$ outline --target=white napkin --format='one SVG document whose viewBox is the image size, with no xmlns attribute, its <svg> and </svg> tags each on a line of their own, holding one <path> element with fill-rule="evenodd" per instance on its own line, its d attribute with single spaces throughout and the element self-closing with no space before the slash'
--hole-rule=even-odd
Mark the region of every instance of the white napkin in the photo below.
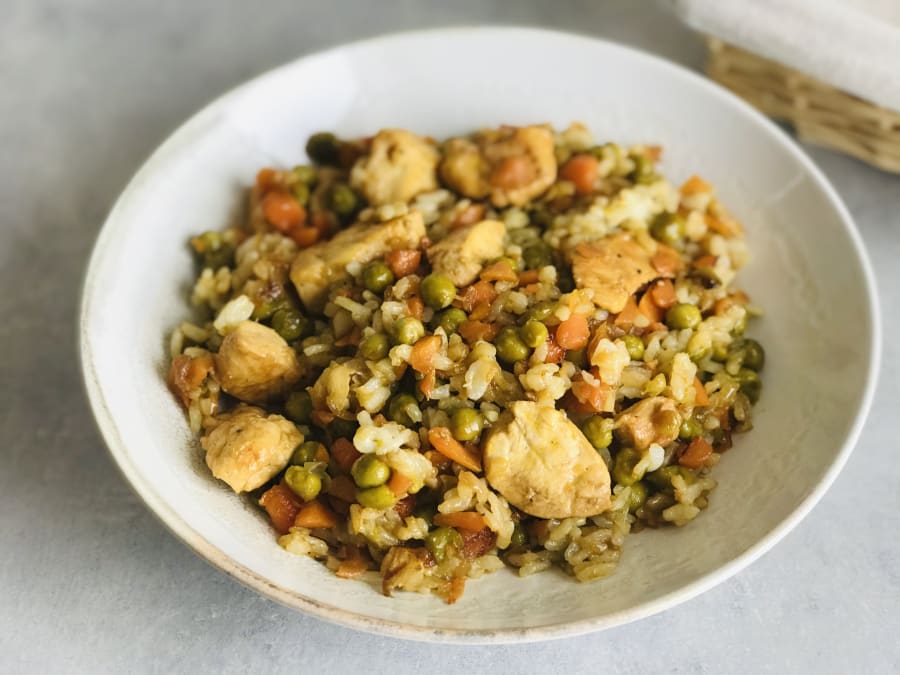
<svg viewBox="0 0 900 675">
<path fill-rule="evenodd" d="M 900 111 L 900 0 L 672 0 L 677 13 L 693 28 L 790 67 L 886 108 Z"/>
</svg>

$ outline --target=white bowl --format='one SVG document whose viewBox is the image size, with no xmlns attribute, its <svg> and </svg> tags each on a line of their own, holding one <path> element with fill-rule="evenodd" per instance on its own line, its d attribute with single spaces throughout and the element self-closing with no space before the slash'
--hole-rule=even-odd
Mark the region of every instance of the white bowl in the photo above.
<svg viewBox="0 0 900 675">
<path fill-rule="evenodd" d="M 726 579 L 770 548 L 809 511 L 841 469 L 858 435 L 873 393 L 880 347 L 873 278 L 858 235 L 845 207 L 817 168 L 778 128 L 727 92 L 692 73 L 651 56 L 597 40 L 541 30 L 489 28 L 407 33 L 354 44 L 302 59 L 257 78 L 216 101 L 189 120 L 160 147 L 130 183 L 109 216 L 93 253 L 84 291 L 81 325 L 83 373 L 97 421 L 118 465 L 148 506 L 194 551 L 246 585 L 278 601 L 325 619 L 360 629 L 413 639 L 466 642 L 515 642 L 571 635 L 621 624 L 671 607 Z M 194 270 L 185 240 L 192 234 L 230 222 L 259 166 L 297 164 L 308 134 L 323 128 L 354 137 L 393 125 L 440 137 L 487 125 L 544 122 L 563 125 L 581 119 L 602 139 L 663 144 L 665 173 L 677 182 L 696 172 L 709 179 L 746 226 L 753 259 L 738 281 L 768 313 L 752 330 L 769 351 L 754 431 L 738 438 L 714 473 L 720 484 L 707 511 L 686 529 L 643 532 L 628 539 L 620 567 L 613 577 L 583 585 L 555 571 L 521 579 L 506 570 L 469 583 L 464 597 L 451 607 L 435 597 L 405 593 L 383 598 L 374 582 L 339 580 L 317 562 L 282 552 L 261 513 L 209 476 L 181 409 L 164 385 L 168 332 L 190 314 L 187 297 Z"/>
</svg>

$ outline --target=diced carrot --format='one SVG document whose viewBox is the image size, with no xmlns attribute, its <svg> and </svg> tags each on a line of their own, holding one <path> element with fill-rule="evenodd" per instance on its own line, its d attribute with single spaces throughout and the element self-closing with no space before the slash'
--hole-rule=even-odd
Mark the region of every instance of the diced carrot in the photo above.
<svg viewBox="0 0 900 675">
<path fill-rule="evenodd" d="M 592 412 L 614 412 L 615 400 L 615 392 L 610 386 L 602 382 L 593 383 L 589 383 L 579 378 L 572 383 L 571 390 L 574 397 Z"/>
<path fill-rule="evenodd" d="M 657 162 L 661 159 L 663 151 L 663 147 L 659 145 L 650 145 L 644 147 L 644 155 L 648 158 L 655 162 Z"/>
<path fill-rule="evenodd" d="M 271 168 L 264 168 L 259 170 L 256 177 L 256 185 L 260 192 L 264 194 L 271 189 L 278 187 L 280 183 L 279 174 L 281 173 Z"/>
<path fill-rule="evenodd" d="M 560 364 L 564 359 L 566 350 L 560 346 L 553 335 L 549 335 L 547 342 L 547 354 L 544 361 L 546 363 Z"/>
<path fill-rule="evenodd" d="M 676 304 L 677 300 L 673 283 L 668 279 L 663 279 L 657 281 L 651 285 L 649 292 L 655 305 L 661 309 L 667 309 Z"/>
<path fill-rule="evenodd" d="M 413 369 L 423 374 L 434 370 L 434 360 L 441 346 L 441 338 L 436 335 L 430 335 L 419 339 L 412 347 L 410 355 L 409 362 Z"/>
<path fill-rule="evenodd" d="M 500 162 L 491 173 L 489 181 L 491 185 L 506 190 L 519 188 L 534 180 L 536 173 L 536 168 L 533 160 L 528 155 L 523 154 L 507 157 Z"/>
<path fill-rule="evenodd" d="M 737 234 L 726 222 L 709 213 L 704 213 L 704 220 L 709 230 L 727 237 L 731 237 Z"/>
<path fill-rule="evenodd" d="M 391 269 L 397 279 L 406 276 L 415 272 L 419 265 L 421 260 L 421 251 L 414 249 L 400 249 L 388 252 L 385 256 L 385 262 Z"/>
<path fill-rule="evenodd" d="M 262 201 L 262 208 L 264 216 L 269 223 L 284 234 L 289 234 L 294 228 L 298 228 L 306 222 L 306 211 L 296 198 L 287 193 L 278 191 L 267 193 Z"/>
<path fill-rule="evenodd" d="M 643 294 L 638 304 L 638 310 L 653 323 L 657 323 L 660 322 L 662 314 L 660 309 L 653 300 L 651 292 L 649 290 Z"/>
<path fill-rule="evenodd" d="M 353 464 L 361 455 L 348 438 L 336 438 L 332 445 L 331 452 L 337 462 L 345 471 L 349 471 Z"/>
<path fill-rule="evenodd" d="M 484 302 L 478 302 L 469 313 L 469 319 L 475 321 L 479 321 L 488 317 L 491 311 L 492 303 Z"/>
<path fill-rule="evenodd" d="M 409 488 L 412 484 L 412 479 L 397 471 L 393 471 L 387 485 L 388 487 L 395 496 L 399 497 L 407 493 Z"/>
<path fill-rule="evenodd" d="M 432 427 L 428 433 L 429 442 L 439 452 L 458 464 L 472 471 L 478 472 L 482 470 L 481 458 L 473 448 L 464 446 L 455 439 L 447 427 Z"/>
<path fill-rule="evenodd" d="M 483 269 L 480 274 L 480 278 L 485 281 L 518 281 L 518 276 L 508 261 L 498 261 Z"/>
<path fill-rule="evenodd" d="M 493 285 L 486 281 L 480 281 L 463 289 L 455 303 L 466 312 L 471 312 L 475 306 L 481 303 L 486 303 L 489 305 L 496 299 L 497 293 Z"/>
<path fill-rule="evenodd" d="M 468 344 L 473 344 L 479 340 L 492 341 L 496 335 L 498 331 L 496 324 L 487 323 L 482 321 L 466 320 L 461 322 L 457 329 L 459 333 Z"/>
<path fill-rule="evenodd" d="M 306 503 L 301 507 L 294 520 L 294 525 L 311 529 L 320 528 L 331 528 L 337 525 L 338 520 L 333 512 L 316 499 Z"/>
<path fill-rule="evenodd" d="M 583 349 L 587 344 L 590 333 L 587 319 L 584 315 L 578 314 L 572 314 L 569 318 L 559 324 L 555 332 L 556 341 L 563 348 L 567 350 L 574 350 Z"/>
<path fill-rule="evenodd" d="M 436 385 L 436 374 L 434 370 L 427 371 L 419 384 L 419 390 L 426 399 L 430 399 Z"/>
<path fill-rule="evenodd" d="M 407 299 L 407 307 L 411 317 L 421 320 L 424 313 L 424 302 L 417 294 Z"/>
<path fill-rule="evenodd" d="M 572 157 L 561 167 L 559 176 L 564 180 L 568 181 L 574 184 L 576 193 L 581 194 L 588 194 L 592 192 L 599 172 L 599 163 L 597 159 L 591 155 L 587 154 L 577 154 Z"/>
<path fill-rule="evenodd" d="M 485 517 L 481 514 L 473 511 L 462 511 L 464 512 L 444 513 L 437 513 L 434 518 L 434 523 L 439 526 L 446 527 L 453 527 L 473 531 L 480 531 L 486 527 Z"/>
<path fill-rule="evenodd" d="M 678 462 L 681 465 L 693 469 L 698 469 L 702 467 L 713 451 L 712 446 L 704 439 L 698 436 L 692 440 L 683 454 L 679 457 Z"/>
<path fill-rule="evenodd" d="M 713 186 L 698 176 L 692 175 L 680 188 L 681 195 L 690 195 L 702 193 L 709 193 L 713 191 Z"/>
<path fill-rule="evenodd" d="M 616 327 L 626 331 L 630 330 L 638 316 L 639 310 L 633 296 L 630 296 L 627 301 L 626 305 L 620 313 L 615 318 L 614 322 Z"/>
<path fill-rule="evenodd" d="M 329 484 L 328 493 L 334 497 L 345 502 L 351 503 L 355 501 L 356 497 L 356 489 L 355 485 L 350 477 L 346 475 L 338 475 L 333 477 Z"/>
<path fill-rule="evenodd" d="M 267 512 L 274 527 L 279 534 L 286 534 L 294 523 L 295 518 L 303 504 L 302 500 L 283 482 L 273 486 L 261 496 L 259 503 Z"/>
<path fill-rule="evenodd" d="M 484 216 L 485 208 L 483 204 L 477 203 L 472 203 L 459 212 L 450 226 L 451 230 L 471 225 L 481 220 Z"/>
<path fill-rule="evenodd" d="M 173 359 L 167 378 L 168 385 L 171 391 L 179 397 L 186 409 L 190 403 L 189 395 L 199 387 L 213 368 L 213 360 L 211 355 L 207 354 L 197 357 L 191 357 L 182 353 Z"/>
<path fill-rule="evenodd" d="M 521 286 L 526 286 L 531 284 L 535 284 L 539 282 L 539 270 L 533 269 L 535 270 L 529 270 L 519 273 L 518 278 L 518 284 Z"/>
<path fill-rule="evenodd" d="M 304 226 L 292 228 L 289 232 L 290 237 L 299 247 L 304 248 L 308 247 L 314 244 L 318 241 L 322 234 L 320 230 L 314 227 Z"/>
<path fill-rule="evenodd" d="M 320 410 L 314 409 L 311 414 L 312 422 L 316 425 L 323 428 L 330 424 L 335 419 L 335 415 L 330 410 Z"/>
<path fill-rule="evenodd" d="M 694 404 L 699 407 L 708 406 L 710 402 L 705 388 L 703 384 L 699 379 L 695 377 L 693 384 L 695 391 L 695 400 Z"/>
<path fill-rule="evenodd" d="M 656 252 L 651 258 L 651 265 L 659 274 L 667 276 L 675 276 L 681 265 L 681 258 L 679 253 L 673 248 L 663 244 L 659 244 Z"/>
<path fill-rule="evenodd" d="M 717 257 L 712 255 L 705 255 L 701 256 L 694 260 L 693 266 L 698 269 L 709 269 L 714 268 L 717 262 Z"/>
</svg>

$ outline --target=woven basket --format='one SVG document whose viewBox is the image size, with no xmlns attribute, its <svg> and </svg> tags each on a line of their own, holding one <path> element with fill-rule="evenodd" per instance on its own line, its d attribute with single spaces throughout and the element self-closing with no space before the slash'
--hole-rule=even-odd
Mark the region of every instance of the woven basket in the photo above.
<svg viewBox="0 0 900 675">
<path fill-rule="evenodd" d="M 889 172 L 900 173 L 900 113 L 880 107 L 782 65 L 713 38 L 708 38 L 707 72 L 710 77 L 734 92 L 768 115 L 791 122 L 801 139 L 841 151 Z"/>
</svg>

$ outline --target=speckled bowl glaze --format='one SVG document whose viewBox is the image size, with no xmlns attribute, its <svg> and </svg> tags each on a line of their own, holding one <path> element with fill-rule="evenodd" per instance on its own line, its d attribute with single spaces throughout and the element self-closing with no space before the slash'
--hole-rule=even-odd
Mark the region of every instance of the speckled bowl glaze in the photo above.
<svg viewBox="0 0 900 675">
<path fill-rule="evenodd" d="M 326 620 L 386 635 L 425 640 L 475 643 L 528 641 L 578 634 L 635 620 L 685 601 L 734 574 L 770 548 L 807 513 L 835 478 L 856 440 L 872 396 L 879 357 L 879 329 L 872 274 L 850 216 L 819 170 L 779 129 L 730 94 L 694 74 L 656 58 L 599 40 L 539 30 L 491 28 L 406 33 L 349 45 L 304 58 L 256 78 L 209 105 L 178 129 L 135 176 L 110 214 L 93 253 L 83 295 L 81 346 L 86 385 L 98 423 L 118 465 L 147 505 L 195 552 L 244 584 L 280 602 Z M 304 140 L 313 130 L 330 129 L 342 135 L 367 135 L 382 127 L 403 127 L 439 137 L 499 123 L 522 124 L 547 121 L 562 127 L 575 119 L 587 123 L 600 139 L 663 144 L 663 170 L 677 183 L 696 171 L 709 179 L 746 226 L 753 259 L 738 281 L 768 313 L 752 330 L 769 351 L 755 431 L 738 439 L 714 473 L 720 484 L 709 509 L 687 528 L 645 532 L 629 537 L 619 570 L 612 577 L 584 585 L 554 571 L 522 579 L 505 570 L 468 584 L 464 597 L 453 606 L 431 596 L 403 593 L 382 597 L 376 580 L 341 581 L 315 561 L 282 552 L 262 513 L 209 475 L 183 413 L 164 383 L 169 331 L 190 314 L 187 298 L 194 270 L 185 239 L 199 231 L 221 227 L 234 218 L 249 183 L 261 165 L 291 165 L 303 159 Z"/>
</svg>

